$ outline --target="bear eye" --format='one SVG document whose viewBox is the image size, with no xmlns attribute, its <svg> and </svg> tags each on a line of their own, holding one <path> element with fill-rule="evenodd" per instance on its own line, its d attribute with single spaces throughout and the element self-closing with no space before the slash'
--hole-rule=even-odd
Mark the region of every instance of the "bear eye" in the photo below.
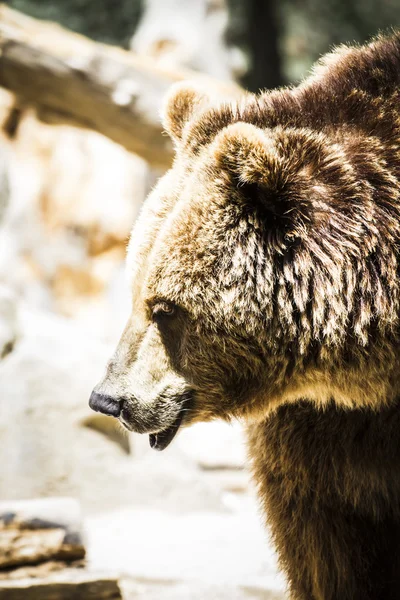
<svg viewBox="0 0 400 600">
<path fill-rule="evenodd" d="M 176 314 L 176 306 L 171 303 L 165 301 L 161 301 L 155 303 L 152 307 L 151 311 L 152 320 L 155 322 L 159 322 L 172 316 Z"/>
</svg>

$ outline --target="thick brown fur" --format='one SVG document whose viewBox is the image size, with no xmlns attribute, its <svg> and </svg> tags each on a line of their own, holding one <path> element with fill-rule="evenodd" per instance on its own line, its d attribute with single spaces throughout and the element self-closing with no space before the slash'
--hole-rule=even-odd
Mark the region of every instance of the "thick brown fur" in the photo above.
<svg viewBox="0 0 400 600">
<path fill-rule="evenodd" d="M 97 393 L 121 403 L 121 421 L 131 430 L 159 435 L 183 417 L 185 426 L 198 420 L 245 418 L 253 471 L 293 600 L 388 600 L 400 597 L 400 364 L 399 341 L 400 286 L 399 271 L 400 214 L 400 34 L 357 48 L 340 48 L 323 59 L 300 87 L 245 97 L 242 101 L 216 106 L 192 88 L 180 85 L 167 98 L 165 125 L 176 145 L 176 161 L 148 199 L 132 235 L 127 264 L 132 282 L 132 315 Z"/>
</svg>

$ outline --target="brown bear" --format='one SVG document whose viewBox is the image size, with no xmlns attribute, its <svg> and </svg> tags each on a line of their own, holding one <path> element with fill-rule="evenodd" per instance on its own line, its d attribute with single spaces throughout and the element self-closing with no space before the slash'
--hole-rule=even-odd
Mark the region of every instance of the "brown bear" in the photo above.
<svg viewBox="0 0 400 600">
<path fill-rule="evenodd" d="M 174 89 L 167 100 L 165 126 L 176 146 L 176 162 L 152 192 L 133 231 L 128 253 L 129 276 L 132 282 L 132 314 L 105 375 L 90 397 L 91 408 L 115 416 L 130 432 L 149 433 L 151 446 L 162 451 L 172 440 L 180 426 L 216 418 L 242 418 L 246 423 L 253 474 L 293 600 L 392 600 L 400 598 L 400 305 L 400 34 L 359 47 L 342 47 L 324 58 L 301 85 L 217 105 L 193 87 L 182 85 Z"/>
</svg>

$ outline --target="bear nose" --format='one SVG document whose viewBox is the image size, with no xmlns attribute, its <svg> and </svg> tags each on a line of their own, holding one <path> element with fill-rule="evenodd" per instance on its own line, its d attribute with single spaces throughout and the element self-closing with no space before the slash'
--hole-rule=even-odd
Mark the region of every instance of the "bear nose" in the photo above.
<svg viewBox="0 0 400 600">
<path fill-rule="evenodd" d="M 119 417 L 121 410 L 121 405 L 119 401 L 107 395 L 101 394 L 95 391 L 93 391 L 90 397 L 89 402 L 89 407 L 94 411 L 102 413 L 106 415 L 115 417 Z"/>
</svg>

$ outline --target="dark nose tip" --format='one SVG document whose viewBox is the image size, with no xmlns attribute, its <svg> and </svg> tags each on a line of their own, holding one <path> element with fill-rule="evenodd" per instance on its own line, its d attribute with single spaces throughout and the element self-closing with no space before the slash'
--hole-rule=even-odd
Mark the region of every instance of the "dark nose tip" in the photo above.
<svg viewBox="0 0 400 600">
<path fill-rule="evenodd" d="M 121 411 L 121 407 L 120 402 L 109 396 L 98 393 L 93 391 L 90 397 L 89 401 L 89 405 L 91 409 L 97 412 L 100 412 L 106 415 L 115 417 L 119 417 Z"/>
</svg>

